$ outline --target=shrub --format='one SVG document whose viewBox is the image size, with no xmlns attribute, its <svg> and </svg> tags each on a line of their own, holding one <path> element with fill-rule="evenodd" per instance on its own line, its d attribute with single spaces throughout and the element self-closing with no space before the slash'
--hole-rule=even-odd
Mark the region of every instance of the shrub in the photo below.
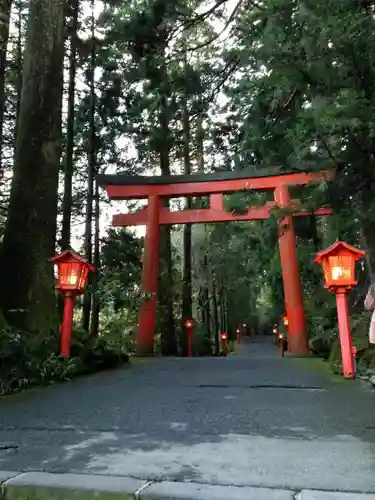
<svg viewBox="0 0 375 500">
<path fill-rule="evenodd" d="M 331 368 L 333 372 L 338 374 L 342 374 L 342 368 L 341 351 L 339 339 L 335 339 L 332 345 L 328 361 Z"/>
<path fill-rule="evenodd" d="M 117 367 L 129 360 L 129 355 L 123 350 L 108 344 L 104 338 L 90 338 L 85 331 L 80 329 L 74 330 L 72 339 L 71 358 L 64 360 L 58 355 L 59 349 L 59 333 L 51 331 L 49 335 L 32 335 L 9 326 L 0 317 L 0 395 L 21 390 L 27 387 L 45 385 L 49 383 L 71 379 L 80 375 L 94 372 L 100 370 Z"/>
<path fill-rule="evenodd" d="M 193 349 L 196 356 L 213 356 L 213 343 L 204 326 L 199 323 L 195 325 L 193 333 Z"/>
<path fill-rule="evenodd" d="M 129 353 L 135 352 L 136 328 L 136 319 L 132 316 L 129 317 L 127 314 L 121 312 L 117 313 L 106 314 L 106 311 L 102 311 L 101 318 L 100 337 L 104 339 L 108 345 L 117 350 Z"/>
</svg>

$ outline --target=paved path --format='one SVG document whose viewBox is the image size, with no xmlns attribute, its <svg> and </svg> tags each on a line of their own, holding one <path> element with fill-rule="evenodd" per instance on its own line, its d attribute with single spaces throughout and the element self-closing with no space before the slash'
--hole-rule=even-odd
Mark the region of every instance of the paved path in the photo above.
<svg viewBox="0 0 375 500">
<path fill-rule="evenodd" d="M 0 400 L 0 470 L 128 476 L 145 481 L 189 482 L 202 484 L 262 487 L 295 492 L 306 489 L 375 493 L 375 391 L 367 390 L 358 382 L 345 382 L 313 369 L 309 360 L 279 358 L 277 349 L 267 339 L 251 341 L 241 345 L 238 353 L 225 358 L 165 359 L 137 361 L 134 367 L 105 373 L 63 384 L 30 391 Z M 293 497 L 273 496 L 264 499 Z M 228 500 L 239 498 L 233 494 Z"/>
</svg>

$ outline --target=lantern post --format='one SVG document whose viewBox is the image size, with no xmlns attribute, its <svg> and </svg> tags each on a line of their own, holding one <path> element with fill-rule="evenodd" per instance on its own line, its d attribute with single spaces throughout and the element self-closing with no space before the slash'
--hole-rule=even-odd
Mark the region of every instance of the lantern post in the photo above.
<svg viewBox="0 0 375 500">
<path fill-rule="evenodd" d="M 95 268 L 78 254 L 71 250 L 67 250 L 54 256 L 51 261 L 57 268 L 57 283 L 56 288 L 62 293 L 64 300 L 64 304 L 63 321 L 60 330 L 61 337 L 60 342 L 60 356 L 64 358 L 70 357 L 70 352 L 72 332 L 74 307 L 75 296 L 83 294 L 87 281 L 89 271 L 95 271 Z"/>
<path fill-rule="evenodd" d="M 223 356 L 227 356 L 228 354 L 228 336 L 227 332 L 221 332 L 220 336 L 221 342 L 222 354 Z"/>
<path fill-rule="evenodd" d="M 355 277 L 355 262 L 366 253 L 342 241 L 338 241 L 331 246 L 326 250 L 319 252 L 315 258 L 315 262 L 322 264 L 325 282 L 325 287 L 336 294 L 339 336 L 341 349 L 343 372 L 345 378 L 354 378 L 356 370 L 351 335 L 347 295 L 351 288 L 357 284 Z"/>
<path fill-rule="evenodd" d="M 241 332 L 240 328 L 236 328 L 236 336 L 237 344 L 240 344 L 241 342 Z"/>
<path fill-rule="evenodd" d="M 272 338 L 272 342 L 273 344 L 277 344 L 277 334 L 278 332 L 277 325 L 273 325 L 275 326 L 272 329 L 272 334 L 273 332 Z"/>
<path fill-rule="evenodd" d="M 247 336 L 248 334 L 248 330 L 247 325 L 248 324 L 244 323 L 242 325 L 242 331 L 244 336 Z"/>
<path fill-rule="evenodd" d="M 194 321 L 193 319 L 185 319 L 184 324 L 187 336 L 188 358 L 189 357 L 193 357 L 193 348 L 192 335 L 193 331 Z"/>
<path fill-rule="evenodd" d="M 278 335 L 280 350 L 280 355 L 283 359 L 285 355 L 285 342 L 284 335 L 280 332 Z"/>
</svg>

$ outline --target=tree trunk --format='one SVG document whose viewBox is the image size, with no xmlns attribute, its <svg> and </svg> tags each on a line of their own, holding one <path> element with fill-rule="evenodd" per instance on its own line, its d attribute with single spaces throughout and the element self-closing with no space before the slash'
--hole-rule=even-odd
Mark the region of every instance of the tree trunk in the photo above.
<svg viewBox="0 0 375 500">
<path fill-rule="evenodd" d="M 203 322 L 205 333 L 206 338 L 211 340 L 211 331 L 210 310 L 210 303 L 209 290 L 207 286 L 205 286 L 202 292 L 203 298 L 203 307 L 202 312 L 203 318 Z"/>
<path fill-rule="evenodd" d="M 9 36 L 10 15 L 11 13 L 12 0 L 0 0 L 0 170 L 2 167 L 2 156 L 3 134 L 5 103 L 5 72 L 7 53 L 7 48 Z"/>
<path fill-rule="evenodd" d="M 184 328 L 183 324 L 186 318 L 192 318 L 192 229 L 191 224 L 185 224 L 183 227 L 183 272 L 182 295 L 182 320 L 181 333 L 182 331 L 180 346 L 182 355 L 187 356 L 187 339 L 184 333 Z M 190 148 L 190 125 L 188 105 L 188 97 L 186 91 L 183 97 L 183 148 L 184 170 L 184 175 L 191 175 Z M 191 197 L 187 197 L 185 203 L 185 208 L 189 210 L 192 208 L 192 201 Z M 185 60 L 185 66 L 188 64 Z"/>
<path fill-rule="evenodd" d="M 99 187 L 97 183 L 95 183 L 95 193 L 94 197 L 95 199 L 94 228 L 95 226 L 94 235 L 94 247 L 93 264 L 96 269 L 96 272 L 92 273 L 92 305 L 91 328 L 91 337 L 97 337 L 99 333 L 99 324 L 100 302 L 97 291 L 98 281 L 99 281 L 100 263 L 100 202 Z"/>
<path fill-rule="evenodd" d="M 219 298 L 220 321 L 220 330 L 228 333 L 227 313 L 227 306 L 226 291 L 224 286 L 221 281 L 220 287 Z"/>
<path fill-rule="evenodd" d="M 72 204 L 72 187 L 74 167 L 73 161 L 75 122 L 75 96 L 76 78 L 77 62 L 76 58 L 77 54 L 77 38 L 78 22 L 79 0 L 73 0 L 72 5 L 73 18 L 72 21 L 72 29 L 70 39 L 69 72 L 68 91 L 68 104 L 67 125 L 66 148 L 64 171 L 63 215 L 62 220 L 61 246 L 63 250 L 70 248 L 71 244 L 71 226 Z"/>
<path fill-rule="evenodd" d="M 366 258 L 369 275 L 372 281 L 375 274 L 375 236 L 373 212 L 374 196 L 374 190 L 375 180 L 372 179 L 372 173 L 367 176 L 366 183 L 363 187 L 360 193 L 361 215 L 360 224 L 361 222 L 361 232 L 366 244 L 367 250 Z"/>
<path fill-rule="evenodd" d="M 12 182 L 8 215 L 3 242 L 0 252 L 0 303 L 4 313 L 10 322 L 28 330 L 45 332 L 57 326 L 56 301 L 54 289 L 54 279 L 52 266 L 49 260 L 55 251 L 58 177 L 61 149 L 61 116 L 64 40 L 64 0 L 30 0 L 27 35 L 23 69 L 23 81 L 20 108 L 14 171 Z"/>
<path fill-rule="evenodd" d="M 159 323 L 161 334 L 161 351 L 164 356 L 176 355 L 178 351 L 175 333 L 174 313 L 173 306 L 174 289 L 173 270 L 171 241 L 170 226 L 161 226 L 160 231 L 160 261 L 159 286 L 158 301 L 160 309 L 159 314 Z M 161 72 L 163 76 L 161 93 L 159 121 L 161 140 L 159 155 L 160 155 L 160 168 L 162 175 L 170 175 L 170 137 L 169 122 L 170 120 L 166 84 L 168 77 L 166 73 L 165 62 L 163 60 Z M 164 206 L 169 206 L 168 200 L 164 200 Z"/>
<path fill-rule="evenodd" d="M 14 144 L 16 144 L 17 139 L 17 135 L 19 120 L 19 115 L 21 98 L 22 86 L 22 33 L 22 4 L 19 4 L 18 9 L 17 35 L 17 41 L 15 61 L 15 67 L 17 72 L 16 89 L 17 100 L 16 107 L 16 114 L 14 132 Z M 1 139 L 0 141 L 0 148 L 1 146 Z"/>
<path fill-rule="evenodd" d="M 217 299 L 217 294 L 215 278 L 216 277 L 212 276 L 212 283 L 211 290 L 212 304 L 213 318 L 212 316 L 213 322 L 214 339 L 215 347 L 215 355 L 218 356 L 220 352 L 219 328 L 218 306 Z"/>
<path fill-rule="evenodd" d="M 84 243 L 85 257 L 88 262 L 92 264 L 92 233 L 93 211 L 94 187 L 94 177 L 96 166 L 96 141 L 95 118 L 96 105 L 95 86 L 95 67 L 96 63 L 95 30 L 94 5 L 94 0 L 92 0 L 91 5 L 92 9 L 91 28 L 91 57 L 89 77 L 90 97 L 89 139 L 88 144 L 89 151 L 88 156 L 88 168 L 86 200 L 85 231 L 85 238 Z M 89 333 L 90 325 L 90 320 L 92 300 L 92 273 L 90 273 L 84 296 L 82 316 L 82 328 Z"/>
<path fill-rule="evenodd" d="M 208 283 L 209 281 L 209 269 L 210 263 L 207 254 L 208 243 L 207 234 L 207 225 L 205 224 L 206 243 L 201 257 L 202 259 L 202 268 L 205 275 L 205 283 L 201 289 L 201 293 L 204 298 L 202 308 L 202 314 L 203 322 L 206 338 L 211 341 L 211 328 L 210 305 L 210 296 Z M 205 173 L 204 144 L 203 114 L 202 112 L 201 112 L 198 116 L 197 120 L 196 131 L 197 157 L 198 169 L 199 173 Z"/>
<path fill-rule="evenodd" d="M 220 331 L 226 331 L 226 319 L 225 306 L 224 293 L 224 289 L 222 284 L 222 280 L 220 280 L 219 291 L 218 295 L 219 299 L 218 304 L 219 310 L 219 314 L 220 322 L 219 320 L 220 326 Z"/>
</svg>

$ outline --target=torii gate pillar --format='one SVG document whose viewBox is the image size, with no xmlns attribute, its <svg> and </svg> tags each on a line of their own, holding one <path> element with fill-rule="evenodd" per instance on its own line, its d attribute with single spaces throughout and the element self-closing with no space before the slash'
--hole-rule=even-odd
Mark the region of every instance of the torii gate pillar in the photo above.
<svg viewBox="0 0 375 500">
<path fill-rule="evenodd" d="M 141 290 L 143 295 L 143 299 L 139 313 L 139 320 L 136 341 L 137 356 L 152 356 L 154 349 L 154 335 L 156 319 L 157 295 L 158 269 L 160 234 L 159 217 L 160 209 L 160 197 L 156 195 L 151 195 L 148 199 L 147 217 L 142 270 L 141 283 Z"/>
<path fill-rule="evenodd" d="M 299 268 L 296 247 L 295 234 L 293 225 L 292 216 L 286 216 L 281 222 L 279 228 L 279 238 L 280 254 L 284 289 L 285 307 L 287 316 L 289 321 L 288 332 L 288 351 L 294 355 L 309 355 L 308 333 L 307 332 L 304 310 Z M 280 186 L 275 189 L 275 201 L 280 208 L 289 206 L 291 201 L 288 186 Z"/>
</svg>

